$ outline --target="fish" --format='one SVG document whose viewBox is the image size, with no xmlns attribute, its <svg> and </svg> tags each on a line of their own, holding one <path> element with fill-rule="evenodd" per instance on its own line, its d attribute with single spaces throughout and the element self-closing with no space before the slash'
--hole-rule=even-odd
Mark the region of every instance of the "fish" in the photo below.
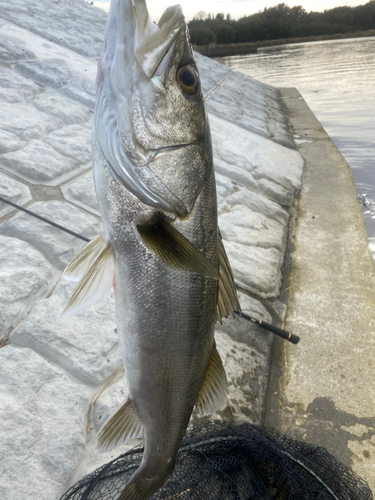
<svg viewBox="0 0 375 500">
<path fill-rule="evenodd" d="M 233 276 L 218 227 L 215 179 L 210 131 L 201 82 L 187 27 L 180 4 L 167 8 L 157 24 L 152 22 L 144 0 L 111 0 L 103 53 L 98 61 L 96 101 L 92 133 L 94 182 L 103 223 L 103 233 L 92 240 L 72 259 L 63 276 L 78 283 L 61 317 L 63 321 L 93 305 L 114 287 L 118 337 L 129 393 L 122 404 L 98 432 L 98 450 L 105 450 L 126 443 L 133 438 L 142 438 L 145 444 L 142 460 L 121 494 L 120 500 L 141 500 L 151 497 L 172 474 L 177 454 L 194 408 L 202 415 L 210 414 L 226 405 L 228 385 L 223 364 L 215 344 L 214 324 L 240 307 L 236 293 Z"/>
</svg>

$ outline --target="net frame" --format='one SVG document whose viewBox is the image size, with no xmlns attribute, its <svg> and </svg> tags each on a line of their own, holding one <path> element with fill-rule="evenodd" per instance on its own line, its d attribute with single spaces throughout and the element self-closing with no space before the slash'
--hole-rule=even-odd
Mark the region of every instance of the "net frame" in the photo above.
<svg viewBox="0 0 375 500">
<path fill-rule="evenodd" d="M 331 455 L 324 448 L 295 440 L 276 430 L 245 423 L 237 426 L 231 423 L 222 421 L 203 422 L 189 428 L 177 455 L 175 469 L 168 481 L 150 498 L 154 500 L 298 500 L 373 500 L 372 493 L 366 482 Z M 87 475 L 67 491 L 59 500 L 117 500 L 126 484 L 141 462 L 144 446 L 141 444 Z"/>
</svg>

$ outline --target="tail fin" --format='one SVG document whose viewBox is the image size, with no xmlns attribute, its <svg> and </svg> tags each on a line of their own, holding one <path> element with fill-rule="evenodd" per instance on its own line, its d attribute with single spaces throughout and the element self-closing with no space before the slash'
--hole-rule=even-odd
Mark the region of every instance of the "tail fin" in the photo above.
<svg viewBox="0 0 375 500">
<path fill-rule="evenodd" d="M 161 487 L 168 479 L 172 473 L 174 468 L 174 463 L 169 464 L 167 469 L 162 472 L 160 469 L 155 469 L 157 475 L 147 474 L 147 466 L 142 462 L 140 466 L 126 485 L 121 495 L 118 500 L 146 500 L 159 490 Z"/>
<path fill-rule="evenodd" d="M 146 492 L 139 489 L 136 481 L 135 483 L 128 484 L 123 491 L 120 497 L 119 496 L 119 500 L 146 500 L 150 497 L 149 496 Z"/>
</svg>

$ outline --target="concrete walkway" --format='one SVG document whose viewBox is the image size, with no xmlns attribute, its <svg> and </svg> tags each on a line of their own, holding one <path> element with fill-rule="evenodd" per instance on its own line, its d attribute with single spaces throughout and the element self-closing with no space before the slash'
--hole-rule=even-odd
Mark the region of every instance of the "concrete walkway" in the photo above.
<svg viewBox="0 0 375 500">
<path fill-rule="evenodd" d="M 301 336 L 298 346 L 276 345 L 266 423 L 296 438 L 322 446 L 366 480 L 375 492 L 375 267 L 369 248 L 368 240 L 357 199 L 350 168 L 296 89 L 283 89 L 282 93 L 288 116 L 305 162 L 305 170 L 298 207 L 291 272 L 288 285 L 289 291 L 286 325 L 287 329 Z"/>
</svg>

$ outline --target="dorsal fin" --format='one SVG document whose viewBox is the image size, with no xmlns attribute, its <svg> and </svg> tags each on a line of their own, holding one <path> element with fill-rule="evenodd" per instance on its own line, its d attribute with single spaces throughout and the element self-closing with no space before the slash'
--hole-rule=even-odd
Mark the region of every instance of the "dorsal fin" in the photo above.
<svg viewBox="0 0 375 500">
<path fill-rule="evenodd" d="M 58 321 L 62 322 L 75 315 L 87 309 L 92 305 L 102 299 L 106 293 L 110 290 L 113 283 L 115 266 L 114 261 L 114 256 L 109 243 L 101 239 L 101 247 L 99 246 L 100 240 L 98 237 L 87 245 L 72 261 L 68 266 L 65 272 L 70 276 L 82 276 L 61 316 Z"/>
<path fill-rule="evenodd" d="M 130 398 L 127 398 L 125 402 L 111 415 L 98 432 L 98 451 L 105 451 L 110 450 L 118 446 L 126 443 L 131 439 L 143 437 L 143 425 L 132 404 Z"/>
<path fill-rule="evenodd" d="M 218 293 L 216 313 L 216 321 L 221 322 L 221 318 L 230 316 L 235 310 L 240 311 L 241 309 L 235 286 L 232 270 L 227 256 L 219 229 L 218 230 L 218 244 L 219 266 L 219 276 Z"/>
<path fill-rule="evenodd" d="M 227 395 L 226 395 L 228 384 L 225 371 L 219 354 L 217 350 L 215 341 L 214 341 L 205 378 L 202 384 L 196 405 L 198 410 L 201 415 L 206 415 L 214 413 L 214 412 L 223 408 L 227 401 Z"/>
</svg>

